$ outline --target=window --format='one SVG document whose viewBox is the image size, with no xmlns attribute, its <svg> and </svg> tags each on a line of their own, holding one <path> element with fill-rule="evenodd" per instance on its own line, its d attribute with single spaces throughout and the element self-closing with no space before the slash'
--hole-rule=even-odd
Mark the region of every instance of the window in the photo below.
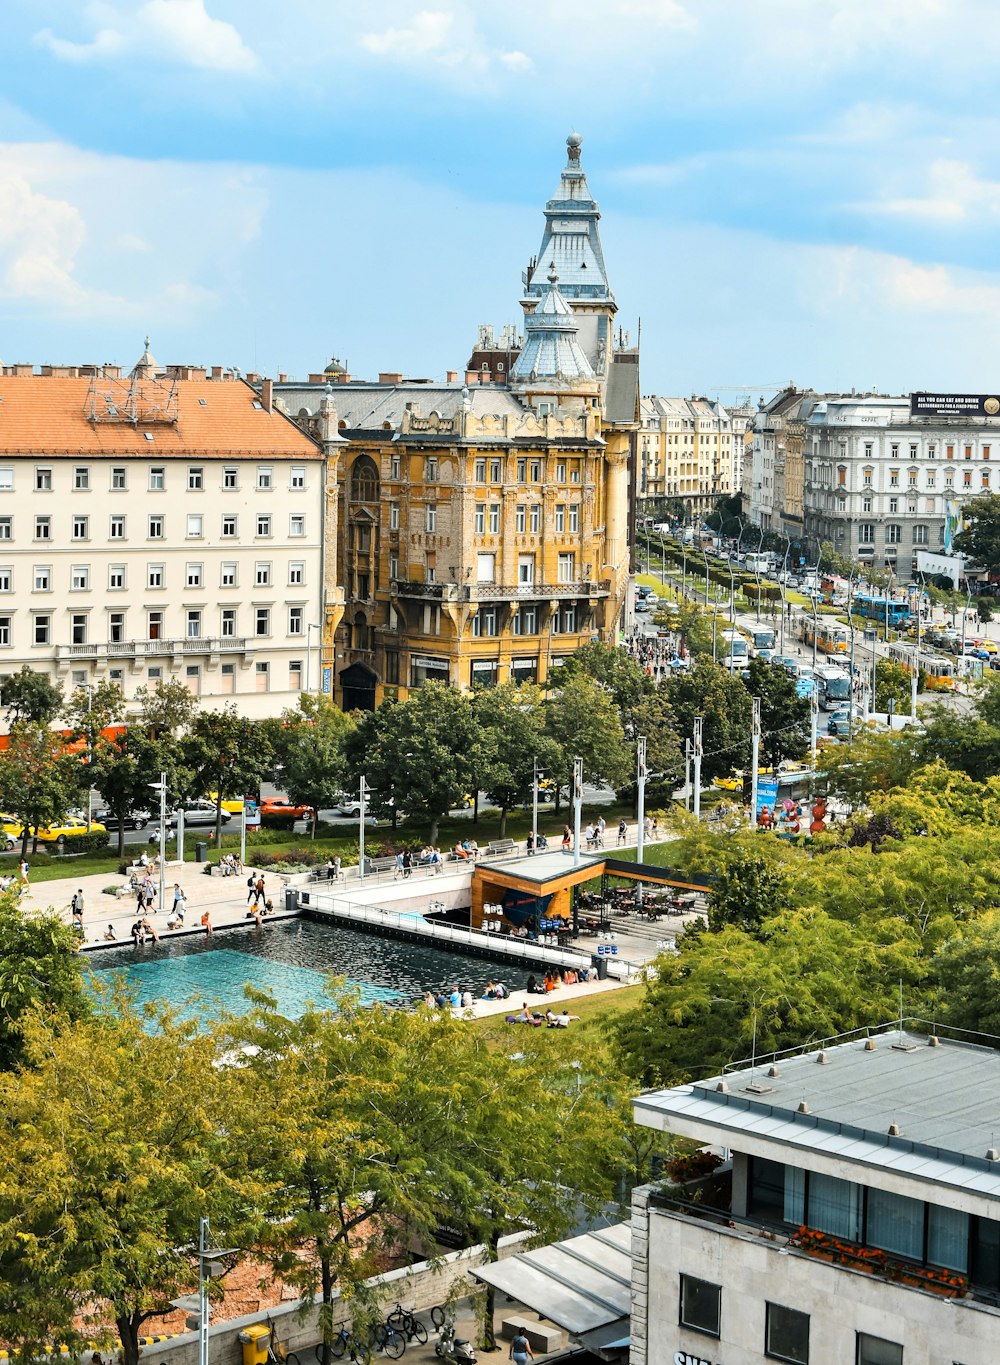
<svg viewBox="0 0 1000 1365">
<path fill-rule="evenodd" d="M 680 1311 L 679 1320 L 681 1325 L 716 1337 L 720 1336 L 721 1300 L 721 1286 L 684 1274 L 680 1278 Z"/>
<path fill-rule="evenodd" d="M 982 447 L 982 457 L 983 461 L 990 461 L 991 446 L 987 444 Z"/>
<path fill-rule="evenodd" d="M 200 692 L 201 669 L 199 665 L 187 665 L 185 669 L 185 684 L 190 693 L 194 696 L 198 696 Z"/>
<path fill-rule="evenodd" d="M 269 691 L 269 664 L 266 662 L 257 662 L 255 666 L 255 690 L 259 693 L 265 693 Z"/>
<path fill-rule="evenodd" d="M 567 481 L 567 467 L 565 462 L 558 462 L 556 465 L 556 482 L 562 484 Z"/>
<path fill-rule="evenodd" d="M 389 574 L 390 580 L 397 580 L 399 577 L 399 555 L 394 553 L 389 555 Z"/>
<path fill-rule="evenodd" d="M 491 483 L 498 483 L 502 482 L 503 475 L 502 470 L 502 460 L 494 458 L 489 460 L 490 480 Z"/>
<path fill-rule="evenodd" d="M 484 583 L 493 583 L 495 579 L 495 571 L 496 555 L 492 553 L 479 553 L 477 557 L 477 582 Z"/>
<path fill-rule="evenodd" d="M 575 554 L 571 553 L 560 553 L 558 557 L 557 567 L 558 571 L 558 583 L 569 583 L 574 581 L 575 577 Z"/>
<path fill-rule="evenodd" d="M 255 610 L 255 635 L 258 637 L 265 637 L 270 635 L 270 607 L 257 607 Z"/>
<path fill-rule="evenodd" d="M 258 514 L 256 520 L 256 536 L 259 538 L 267 538 L 271 536 L 271 516 L 268 514 Z"/>
<path fill-rule="evenodd" d="M 557 504 L 555 507 L 555 532 L 564 532 L 566 528 L 566 504 Z"/>
<path fill-rule="evenodd" d="M 903 1365 L 903 1346 L 865 1333 L 858 1332 L 857 1336 L 856 1357 L 856 1365 Z"/>
<path fill-rule="evenodd" d="M 293 606 L 289 608 L 288 617 L 288 634 L 298 636 L 303 635 L 304 613 L 304 609 L 300 606 Z"/>
<path fill-rule="evenodd" d="M 865 468 L 863 471 L 863 482 L 866 487 L 871 487 L 873 480 L 873 468 Z"/>
<path fill-rule="evenodd" d="M 33 577 L 33 590 L 36 592 L 47 592 L 51 590 L 51 569 L 47 566 L 35 566 Z"/>
<path fill-rule="evenodd" d="M 969 1215 L 961 1211 L 941 1206 L 928 1205 L 928 1214 L 926 1258 L 928 1263 L 964 1273 L 968 1272 L 970 1222 Z"/>
<path fill-rule="evenodd" d="M 126 519 L 124 514 L 117 514 L 110 517 L 109 536 L 110 539 L 124 539 L 126 532 Z"/>
<path fill-rule="evenodd" d="M 482 534 L 485 532 L 486 516 L 486 505 L 481 503 L 476 505 L 474 515 L 474 530 L 476 534 Z"/>
<path fill-rule="evenodd" d="M 289 521 L 289 536 L 295 538 L 302 538 L 305 534 L 305 515 L 291 514 Z"/>
<path fill-rule="evenodd" d="M 11 632 L 12 617 L 9 615 L 0 615 L 0 646 L 10 646 L 12 637 Z"/>
<path fill-rule="evenodd" d="M 915 488 L 917 485 L 918 472 L 916 468 L 911 468 L 908 472 L 908 488 Z"/>
<path fill-rule="evenodd" d="M 200 563 L 188 563 L 186 567 L 186 586 L 190 588 L 198 588 L 202 586 L 203 576 L 203 565 Z"/>
<path fill-rule="evenodd" d="M 201 491 L 204 487 L 204 474 L 203 467 L 189 467 L 187 474 L 187 487 L 189 491 Z"/>
<path fill-rule="evenodd" d="M 74 489 L 77 491 L 88 491 L 90 488 L 90 471 L 89 467 L 84 466 L 74 468 Z"/>
<path fill-rule="evenodd" d="M 516 505 L 515 520 L 515 528 L 517 533 L 524 533 L 526 530 L 527 521 L 526 517 L 527 511 L 525 503 Z"/>
<path fill-rule="evenodd" d="M 574 533 L 579 531 L 579 504 L 570 504 L 568 508 L 568 519 L 567 528 L 569 532 Z"/>
<path fill-rule="evenodd" d="M 120 590 L 125 589 L 127 585 L 126 572 L 126 566 L 122 564 L 111 564 L 108 570 L 108 586 L 109 590 Z"/>
<path fill-rule="evenodd" d="M 866 1242 L 881 1249 L 919 1261 L 923 1258 L 924 1202 L 873 1187 L 868 1190 L 866 1226 Z"/>
<path fill-rule="evenodd" d="M 289 564 L 288 581 L 289 585 L 300 585 L 304 584 L 305 574 L 305 563 L 301 561 L 291 561 Z"/>
<path fill-rule="evenodd" d="M 949 461 L 954 459 L 954 445 L 948 444 L 946 447 L 946 457 Z"/>
<path fill-rule="evenodd" d="M 300 691 L 302 687 L 302 660 L 290 660 L 288 667 L 289 672 L 288 675 L 289 679 L 288 686 L 290 691 Z"/>
<path fill-rule="evenodd" d="M 164 519 L 162 515 L 158 514 L 153 514 L 148 517 L 148 539 L 162 539 L 164 535 Z"/>
<path fill-rule="evenodd" d="M 499 504 L 489 504 L 489 533 L 496 534 L 500 532 L 500 524 L 501 508 Z"/>
<path fill-rule="evenodd" d="M 165 489 L 165 467 L 161 466 L 151 466 L 149 472 L 149 479 L 148 486 L 151 491 L 161 491 Z"/>
<path fill-rule="evenodd" d="M 89 583 L 90 577 L 89 566 L 83 565 L 78 565 L 71 568 L 71 590 L 78 591 L 82 591 L 89 590 Z"/>
<path fill-rule="evenodd" d="M 569 604 L 556 612 L 553 618 L 553 633 L 574 633 L 577 628 L 577 610 L 575 604 Z"/>
<path fill-rule="evenodd" d="M 889 474 L 889 486 L 894 488 L 899 486 L 899 469 L 890 469 Z"/>
<path fill-rule="evenodd" d="M 524 606 L 518 610 L 513 619 L 513 634 L 518 635 L 529 636 L 538 634 L 538 612 L 536 607 L 530 606 Z"/>
<path fill-rule="evenodd" d="M 436 520 L 437 508 L 436 503 L 428 503 L 425 508 L 425 532 L 432 533 L 436 531 Z"/>
<path fill-rule="evenodd" d="M 306 474 L 305 467 L 299 466 L 292 466 L 290 472 L 290 478 L 289 487 L 293 490 L 301 490 L 305 489 L 306 483 Z"/>
<path fill-rule="evenodd" d="M 927 454 L 929 459 L 933 460 L 937 458 L 936 443 L 928 443 Z"/>
<path fill-rule="evenodd" d="M 542 462 L 538 459 L 530 459 L 528 469 L 530 482 L 537 483 L 541 481 L 542 477 Z"/>
<path fill-rule="evenodd" d="M 271 582 L 271 566 L 270 562 L 257 562 L 255 566 L 255 582 L 256 586 L 270 586 Z"/>
<path fill-rule="evenodd" d="M 236 515 L 232 514 L 223 515 L 222 522 L 222 538 L 236 538 L 238 531 L 238 519 Z"/>
<path fill-rule="evenodd" d="M 766 1303 L 765 1353 L 768 1357 L 798 1365 L 809 1365 L 809 1314 L 774 1303 Z"/>
<path fill-rule="evenodd" d="M 863 1188 L 855 1183 L 810 1172 L 806 1220 L 809 1225 L 821 1231 L 856 1242 L 860 1241 L 862 1224 Z"/>
<path fill-rule="evenodd" d="M 190 609 L 186 611 L 185 619 L 186 623 L 185 632 L 187 639 L 197 639 L 201 638 L 202 628 L 202 613 L 200 609 Z"/>
<path fill-rule="evenodd" d="M 111 473 L 111 489 L 115 491 L 122 491 L 127 489 L 127 472 L 126 467 L 120 466 L 118 467 L 113 467 Z"/>
<path fill-rule="evenodd" d="M 860 523 L 858 529 L 858 540 L 860 545 L 870 545 L 874 543 L 874 524 L 870 523 Z"/>
<path fill-rule="evenodd" d="M 52 472 L 51 468 L 45 467 L 36 467 L 35 472 L 35 491 L 51 491 L 52 487 Z"/>
<path fill-rule="evenodd" d="M 928 489 L 933 489 L 936 485 L 936 472 L 932 470 L 928 470 L 926 476 L 926 485 Z"/>
<path fill-rule="evenodd" d="M 516 467 L 517 475 L 517 483 L 522 486 L 526 481 L 527 461 L 523 456 L 517 459 Z"/>
<path fill-rule="evenodd" d="M 477 458 L 474 462 L 474 482 L 481 484 L 486 482 L 486 462 L 485 458 Z"/>
<path fill-rule="evenodd" d="M 6 540 L 8 541 L 12 539 L 12 517 L 3 515 L 0 519 L 0 540 Z"/>
<path fill-rule="evenodd" d="M 33 622 L 33 639 L 35 645 L 48 645 L 50 641 L 50 624 L 51 620 L 50 615 L 35 615 Z"/>
<path fill-rule="evenodd" d="M 361 456 L 353 465 L 350 477 L 350 493 L 351 501 L 365 503 L 377 503 L 379 499 L 379 475 L 374 460 L 367 456 Z"/>
<path fill-rule="evenodd" d="M 12 491 L 14 486 L 13 475 L 13 467 L 0 467 L 0 492 Z"/>
<path fill-rule="evenodd" d="M 529 530 L 533 533 L 538 533 L 541 528 L 541 504 L 535 503 L 529 507 Z"/>
<path fill-rule="evenodd" d="M 49 540 L 51 537 L 51 519 L 47 516 L 36 516 L 34 523 L 34 538 L 37 540 Z"/>
<path fill-rule="evenodd" d="M 223 608 L 220 612 L 220 634 L 222 638 L 234 638 L 236 634 L 237 613 L 235 608 Z"/>
<path fill-rule="evenodd" d="M 267 491 L 271 490 L 273 483 L 273 472 L 271 467 L 258 467 L 257 472 L 257 489 L 263 491 Z"/>
<path fill-rule="evenodd" d="M 963 470 L 963 488 L 970 488 L 972 483 L 971 470 Z"/>
<path fill-rule="evenodd" d="M 899 443 L 894 441 L 891 445 L 891 454 L 893 458 L 898 458 L 899 452 Z"/>
<path fill-rule="evenodd" d="M 187 538 L 202 538 L 203 534 L 203 514 L 189 514 L 187 517 Z"/>
<path fill-rule="evenodd" d="M 123 643 L 125 639 L 125 612 L 113 612 L 109 614 L 109 643 Z"/>
<path fill-rule="evenodd" d="M 518 556 L 518 578 L 517 580 L 519 585 L 529 585 L 534 583 L 535 571 L 535 556 L 531 554 Z"/>
<path fill-rule="evenodd" d="M 165 573 L 163 564 L 148 564 L 147 569 L 147 588 L 152 589 L 159 589 L 165 587 Z"/>
<path fill-rule="evenodd" d="M 438 471 L 439 467 L 438 458 L 434 456 L 428 456 L 425 461 L 425 481 L 429 482 L 433 482 L 437 481 L 439 476 Z"/>
<path fill-rule="evenodd" d="M 489 637 L 497 635 L 497 615 L 495 606 L 481 607 L 473 619 L 473 637 Z"/>
<path fill-rule="evenodd" d="M 967 443 L 964 448 L 964 456 L 965 460 L 971 460 L 973 453 L 973 447 Z"/>
<path fill-rule="evenodd" d="M 225 467 L 223 471 L 223 481 L 222 486 L 224 491 L 234 491 L 238 489 L 238 467 Z"/>
<path fill-rule="evenodd" d="M 0 592 L 11 592 L 13 589 L 13 570 L 7 566 L 0 568 Z"/>
<path fill-rule="evenodd" d="M 902 539 L 902 526 L 898 523 L 889 523 L 886 527 L 886 543 L 890 545 L 900 544 Z"/>
<path fill-rule="evenodd" d="M 397 454 L 393 454 L 390 458 L 390 478 L 398 481 L 401 477 L 401 457 Z"/>
<path fill-rule="evenodd" d="M 581 483 L 581 468 L 579 463 L 574 463 L 570 469 L 570 483 Z"/>
<path fill-rule="evenodd" d="M 890 514 L 897 514 L 899 510 L 899 501 L 898 497 L 890 497 L 888 501 L 889 511 Z"/>
<path fill-rule="evenodd" d="M 395 650 L 387 650 L 384 657 L 385 661 L 385 683 L 392 685 L 398 685 L 399 681 L 399 653 Z"/>
<path fill-rule="evenodd" d="M 984 489 L 988 489 L 990 486 L 990 475 L 988 470 L 983 470 L 981 476 L 981 485 Z"/>
<path fill-rule="evenodd" d="M 163 674 L 163 670 L 161 666 L 152 666 L 147 671 L 147 677 L 149 682 L 154 685 L 162 679 Z"/>
<path fill-rule="evenodd" d="M 846 466 L 839 465 L 837 469 L 837 485 L 842 488 L 846 487 L 847 477 L 847 471 Z"/>
</svg>

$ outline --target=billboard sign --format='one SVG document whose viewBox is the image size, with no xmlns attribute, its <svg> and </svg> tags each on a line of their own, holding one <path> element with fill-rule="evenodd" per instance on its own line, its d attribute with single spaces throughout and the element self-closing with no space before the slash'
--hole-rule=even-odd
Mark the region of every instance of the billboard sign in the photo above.
<svg viewBox="0 0 1000 1365">
<path fill-rule="evenodd" d="M 945 394 L 922 392 L 914 392 L 910 394 L 911 416 L 942 417 L 993 417 L 1000 414 L 1000 396 L 993 395 Z"/>
<path fill-rule="evenodd" d="M 755 813 L 758 817 L 764 808 L 772 809 L 777 802 L 778 790 L 778 782 L 776 778 L 767 779 L 762 778 L 758 779 L 757 797 L 757 808 Z"/>
</svg>

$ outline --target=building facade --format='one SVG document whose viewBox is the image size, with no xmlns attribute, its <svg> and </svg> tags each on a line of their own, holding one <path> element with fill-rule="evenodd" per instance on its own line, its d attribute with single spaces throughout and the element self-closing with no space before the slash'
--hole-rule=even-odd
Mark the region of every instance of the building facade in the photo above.
<svg viewBox="0 0 1000 1365">
<path fill-rule="evenodd" d="M 692 395 L 690 399 L 646 396 L 640 400 L 639 464 L 639 502 L 672 502 L 681 504 L 690 517 L 699 518 L 711 511 L 720 497 L 729 496 L 738 485 L 745 419 L 733 417 L 718 401 Z"/>
<path fill-rule="evenodd" d="M 806 423 L 820 397 L 811 390 L 798 390 L 792 383 L 768 401 L 761 398 L 752 422 L 749 464 L 749 513 L 752 524 L 800 542 L 803 536 L 805 467 L 804 460 Z"/>
<path fill-rule="evenodd" d="M 630 1365 L 757 1365 L 776 1360 L 798 1365 L 994 1365 L 1000 1339 L 1000 1152 L 995 1146 L 995 1092 L 1000 1079 L 1000 1053 L 892 1027 L 891 1031 L 640 1097 L 634 1105 L 637 1121 L 710 1147 L 728 1158 L 694 1196 L 646 1188 L 635 1192 Z"/>
<path fill-rule="evenodd" d="M 0 673 L 7 675 L 27 665 L 69 689 L 106 679 L 120 683 L 127 697 L 157 681 L 180 680 L 209 707 L 235 700 L 246 715 L 273 715 L 296 700 L 317 663 L 324 588 L 324 460 L 320 447 L 273 407 L 268 384 L 261 393 L 226 374 L 181 368 L 162 373 L 147 349 L 134 371 L 14 366 L 0 372 Z"/>
<path fill-rule="evenodd" d="M 512 680 L 545 682 L 553 665 L 591 638 L 614 641 L 626 606 L 630 549 L 629 475 L 638 433 L 638 356 L 634 350 L 614 349 L 612 322 L 616 306 L 605 275 L 597 223 L 600 216 L 580 164 L 580 139 L 571 138 L 559 188 L 546 207 L 542 250 L 524 275 L 524 330 L 511 366 L 501 373 L 494 363 L 436 385 L 384 374 L 378 383 L 340 382 L 333 386 L 284 384 L 275 389 L 289 414 L 319 438 L 318 415 L 323 402 L 336 408 L 337 449 L 328 441 L 328 487 L 336 486 L 336 576 L 344 598 L 343 618 L 324 635 L 324 686 L 346 708 L 369 708 L 434 678 L 462 688 Z"/>
</svg>

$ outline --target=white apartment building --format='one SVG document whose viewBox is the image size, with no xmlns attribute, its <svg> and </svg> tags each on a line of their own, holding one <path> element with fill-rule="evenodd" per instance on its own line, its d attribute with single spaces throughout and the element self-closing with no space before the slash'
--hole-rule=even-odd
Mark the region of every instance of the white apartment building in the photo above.
<svg viewBox="0 0 1000 1365">
<path fill-rule="evenodd" d="M 996 1146 L 1000 1052 L 893 1025 L 891 1029 L 689 1084 L 642 1095 L 635 1102 L 636 1121 L 722 1152 L 725 1161 L 695 1192 L 646 1188 L 635 1191 L 632 1226 L 631 1365 L 762 1365 L 766 1360 L 815 1365 L 991 1365 L 1000 1359 L 1000 1149 Z"/>
<path fill-rule="evenodd" d="M 120 683 L 128 697 L 159 680 L 179 679 L 208 706 L 235 701 L 248 716 L 274 715 L 295 701 L 308 680 L 311 643 L 318 652 L 323 601 L 324 457 L 318 445 L 272 405 L 269 383 L 260 394 L 241 380 L 184 369 L 161 376 L 148 351 L 127 378 L 112 369 L 6 367 L 0 374 L 0 676 L 29 665 L 69 690 L 105 678 Z"/>
<path fill-rule="evenodd" d="M 1000 416 L 911 416 L 911 396 L 860 395 L 827 395 L 807 418 L 804 500 L 805 534 L 815 546 L 826 540 L 839 552 L 858 561 L 893 570 L 902 583 L 917 574 L 920 552 L 940 553 L 947 548 L 946 523 L 956 524 L 962 502 L 1000 490 Z"/>
<path fill-rule="evenodd" d="M 739 481 L 739 464 L 746 421 L 742 415 L 735 420 L 718 401 L 693 396 L 689 399 L 648 396 L 640 399 L 639 464 L 639 500 L 680 500 L 692 514 L 702 515 L 711 510 L 718 499 L 731 493 Z"/>
</svg>

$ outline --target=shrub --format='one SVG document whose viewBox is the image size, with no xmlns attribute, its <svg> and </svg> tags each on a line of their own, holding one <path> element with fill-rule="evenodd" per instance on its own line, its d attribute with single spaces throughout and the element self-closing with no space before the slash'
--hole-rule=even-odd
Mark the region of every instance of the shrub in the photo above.
<svg viewBox="0 0 1000 1365">
<path fill-rule="evenodd" d="M 109 846 L 109 837 L 107 831 L 90 831 L 92 832 L 75 835 L 65 840 L 65 853 L 86 853 L 106 850 Z M 50 846 L 56 848 L 55 844 Z"/>
<path fill-rule="evenodd" d="M 264 812 L 261 816 L 262 829 L 290 832 L 294 829 L 295 820 L 293 816 L 282 814 L 275 814 Z"/>
</svg>

